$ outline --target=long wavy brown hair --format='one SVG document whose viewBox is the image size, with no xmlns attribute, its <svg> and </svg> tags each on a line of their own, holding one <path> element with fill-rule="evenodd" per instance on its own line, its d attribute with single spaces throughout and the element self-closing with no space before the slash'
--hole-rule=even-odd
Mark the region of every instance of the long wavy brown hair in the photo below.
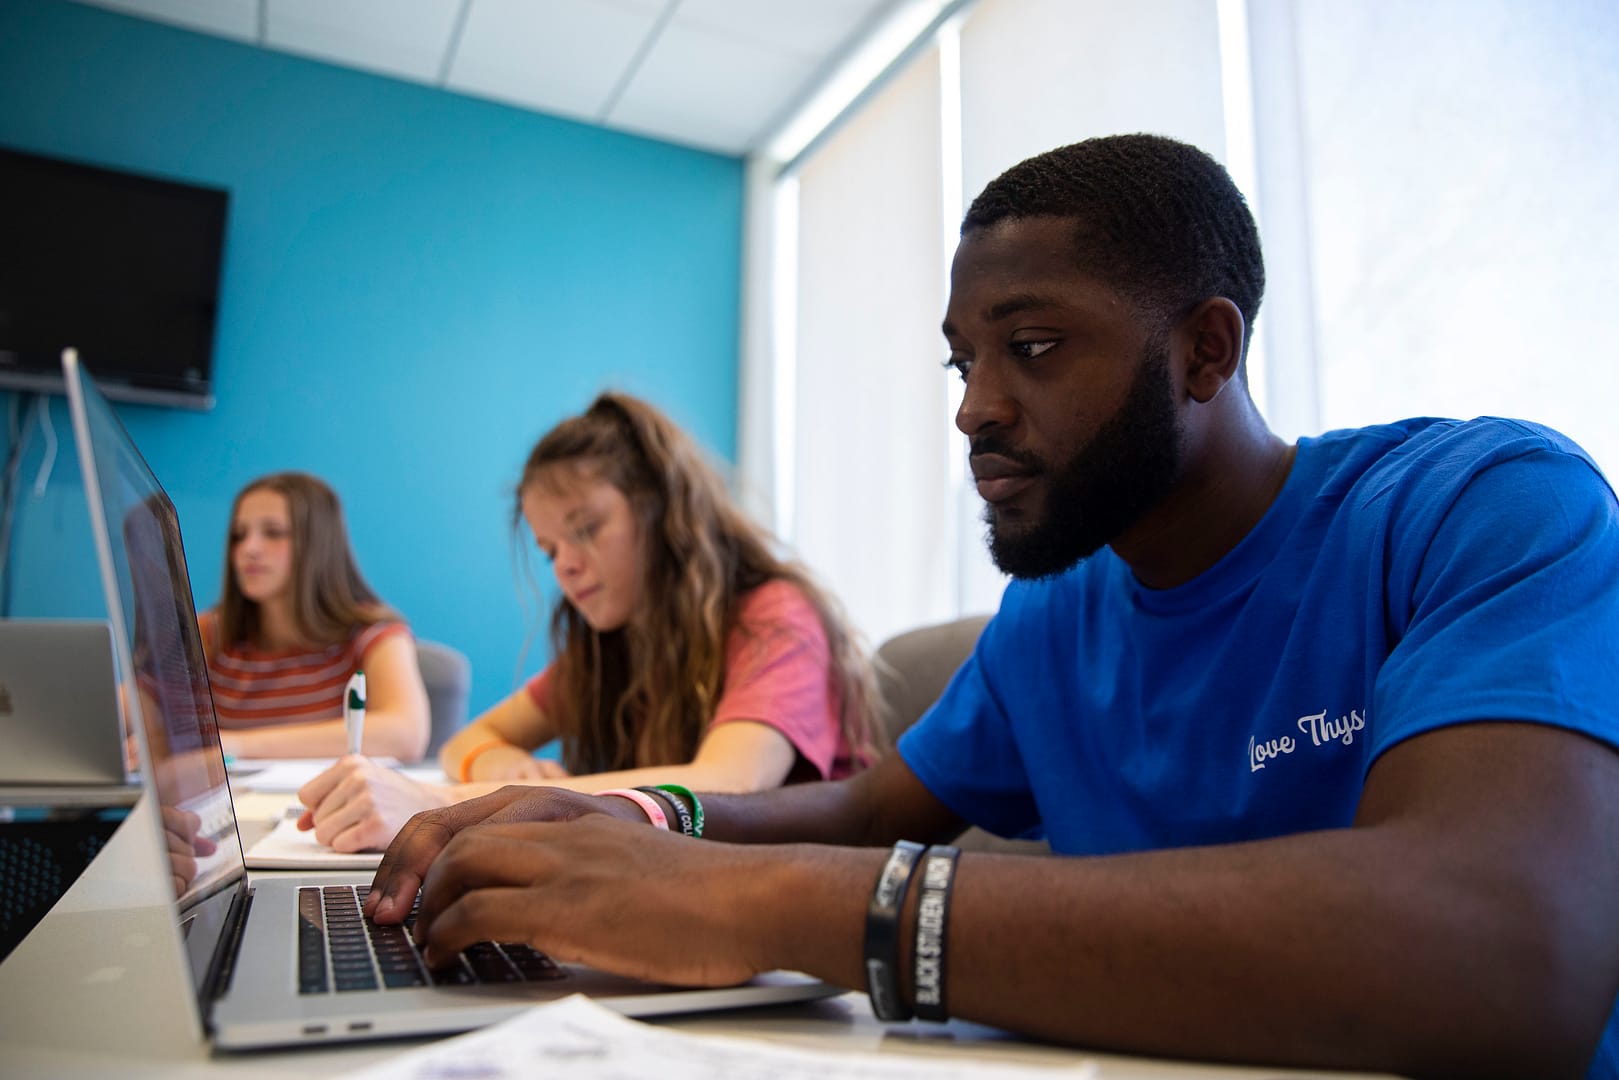
<svg viewBox="0 0 1619 1080">
<path fill-rule="evenodd" d="M 266 475 L 250 482 L 237 494 L 231 509 L 221 594 L 217 609 L 221 642 L 228 645 L 244 641 L 258 643 L 260 628 L 259 605 L 242 594 L 233 569 L 232 553 L 236 543 L 235 522 L 242 500 L 252 492 L 264 490 L 280 493 L 287 501 L 291 525 L 293 618 L 299 634 L 310 645 L 323 646 L 346 640 L 356 628 L 399 616 L 380 600 L 364 580 L 352 554 L 340 502 L 334 491 L 316 476 L 289 471 Z"/>
<path fill-rule="evenodd" d="M 515 525 L 521 523 L 521 500 L 530 487 L 565 488 L 571 479 L 566 466 L 614 485 L 629 501 L 649 554 L 644 601 L 625 627 L 600 634 L 562 597 L 551 617 L 553 688 L 546 711 L 561 735 L 564 765 L 575 774 L 691 761 L 717 705 L 725 679 L 727 636 L 736 628 L 740 597 L 769 581 L 784 579 L 800 590 L 817 611 L 829 646 L 830 676 L 839 705 L 842 731 L 858 763 L 876 758 L 880 703 L 872 664 L 840 606 L 800 565 L 775 556 L 770 535 L 733 504 L 720 477 L 685 432 L 652 406 L 627 394 L 601 394 L 585 412 L 559 423 L 532 449 L 518 485 Z"/>
</svg>

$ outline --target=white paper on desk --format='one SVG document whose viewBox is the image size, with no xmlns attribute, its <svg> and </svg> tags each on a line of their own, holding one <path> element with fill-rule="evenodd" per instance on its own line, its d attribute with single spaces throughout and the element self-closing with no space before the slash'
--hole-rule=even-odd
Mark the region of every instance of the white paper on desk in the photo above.
<svg viewBox="0 0 1619 1080">
<path fill-rule="evenodd" d="M 542 1077 L 581 1080 L 711 1080 L 716 1076 L 760 1080 L 825 1080 L 829 1075 L 845 1080 L 1021 1080 L 1088 1080 L 1096 1075 L 1095 1063 L 1082 1060 L 1067 1068 L 972 1061 L 953 1064 L 945 1053 L 909 1056 L 808 1050 L 740 1038 L 700 1035 L 660 1028 L 628 1019 L 580 995 L 573 995 L 472 1033 L 434 1043 L 349 1075 L 352 1080 L 449 1080 Z"/>
<path fill-rule="evenodd" d="M 321 870 L 372 869 L 377 867 L 382 857 L 382 852 L 340 853 L 316 841 L 314 831 L 301 831 L 296 828 L 296 816 L 283 816 L 272 830 L 244 852 L 246 867 L 256 870 L 287 869 Z"/>
</svg>

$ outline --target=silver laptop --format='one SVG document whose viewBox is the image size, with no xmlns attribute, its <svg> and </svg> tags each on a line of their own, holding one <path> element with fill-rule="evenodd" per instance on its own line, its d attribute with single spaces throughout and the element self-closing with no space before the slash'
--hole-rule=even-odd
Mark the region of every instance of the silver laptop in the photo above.
<svg viewBox="0 0 1619 1080">
<path fill-rule="evenodd" d="M 365 923 L 356 912 L 370 874 L 270 875 L 248 881 L 234 816 L 175 508 L 108 405 L 70 353 L 62 361 L 119 669 L 139 741 L 147 800 L 155 799 L 169 832 L 181 835 L 196 827 L 212 843 L 190 844 L 196 858 L 162 856 L 154 845 L 152 873 L 174 883 L 175 915 L 201 1028 L 228 1049 L 460 1031 L 498 1020 L 537 1002 L 580 991 L 631 1017 L 809 1000 L 842 991 L 798 973 L 772 973 L 742 986 L 714 990 L 666 987 L 559 963 L 520 946 L 486 943 L 466 951 L 455 968 L 429 972 L 420 963 L 406 933 Z"/>
<path fill-rule="evenodd" d="M 126 776 L 110 626 L 102 620 L 0 619 L 0 786 L 92 786 L 125 784 Z"/>
</svg>

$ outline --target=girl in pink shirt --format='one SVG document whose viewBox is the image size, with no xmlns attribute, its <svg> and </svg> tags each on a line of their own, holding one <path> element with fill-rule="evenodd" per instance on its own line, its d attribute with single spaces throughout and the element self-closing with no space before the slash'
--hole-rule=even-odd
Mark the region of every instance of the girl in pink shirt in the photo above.
<svg viewBox="0 0 1619 1080">
<path fill-rule="evenodd" d="M 445 744 L 440 759 L 452 785 L 420 784 L 359 758 L 345 758 L 299 792 L 317 839 L 341 851 L 383 849 L 411 814 L 495 790 L 507 783 L 541 783 L 589 792 L 670 782 L 698 791 L 748 792 L 801 780 L 838 778 L 874 759 L 878 701 L 871 665 L 836 602 L 798 565 L 776 557 L 770 536 L 733 505 L 720 478 L 688 436 L 652 406 L 627 395 L 609 393 L 544 436 L 531 452 L 517 487 L 516 517 L 549 562 L 561 593 L 551 618 L 552 663 L 526 685 L 482 714 Z M 561 762 L 535 758 L 534 749 L 560 739 Z"/>
</svg>

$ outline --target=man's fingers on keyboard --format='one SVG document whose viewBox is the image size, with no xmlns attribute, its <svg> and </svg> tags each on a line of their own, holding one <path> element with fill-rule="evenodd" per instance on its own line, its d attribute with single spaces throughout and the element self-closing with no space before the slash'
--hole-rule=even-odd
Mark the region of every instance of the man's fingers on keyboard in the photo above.
<svg viewBox="0 0 1619 1080">
<path fill-rule="evenodd" d="M 518 826 L 489 826 L 464 832 L 453 839 L 427 873 L 421 888 L 422 901 L 417 924 L 418 933 L 429 932 L 435 919 L 465 894 L 474 890 L 509 887 L 540 887 L 553 876 L 559 864 L 556 856 L 546 845 L 534 843 L 537 835 L 557 826 L 529 824 Z"/>
<path fill-rule="evenodd" d="M 367 915 L 383 921 L 401 921 L 409 911 L 427 868 L 453 835 L 452 831 L 436 819 L 437 811 L 428 811 L 413 816 L 390 843 L 375 875 L 365 909 Z"/>
<path fill-rule="evenodd" d="M 429 967 L 437 967 L 451 962 L 459 952 L 480 941 L 521 942 L 531 943 L 534 904 L 525 889 L 514 887 L 481 888 L 463 895 L 440 914 L 429 934 L 424 935 L 418 920 L 418 941 L 423 943 L 423 957 Z"/>
<path fill-rule="evenodd" d="M 367 900 L 366 914 L 376 918 L 397 920 L 404 917 L 429 867 L 452 838 L 464 829 L 480 823 L 530 790 L 519 786 L 510 786 L 490 794 L 442 808 L 420 812 L 410 818 L 388 847 L 373 883 L 372 894 Z"/>
<path fill-rule="evenodd" d="M 402 870 L 415 876 L 411 896 L 428 867 L 452 838 L 466 828 L 479 824 L 527 790 L 520 787 L 507 787 L 491 794 L 442 808 L 423 811 L 412 816 L 388 846 L 375 885 L 385 889 L 387 899 L 397 902 L 401 891 L 390 887 L 391 873 Z"/>
</svg>

